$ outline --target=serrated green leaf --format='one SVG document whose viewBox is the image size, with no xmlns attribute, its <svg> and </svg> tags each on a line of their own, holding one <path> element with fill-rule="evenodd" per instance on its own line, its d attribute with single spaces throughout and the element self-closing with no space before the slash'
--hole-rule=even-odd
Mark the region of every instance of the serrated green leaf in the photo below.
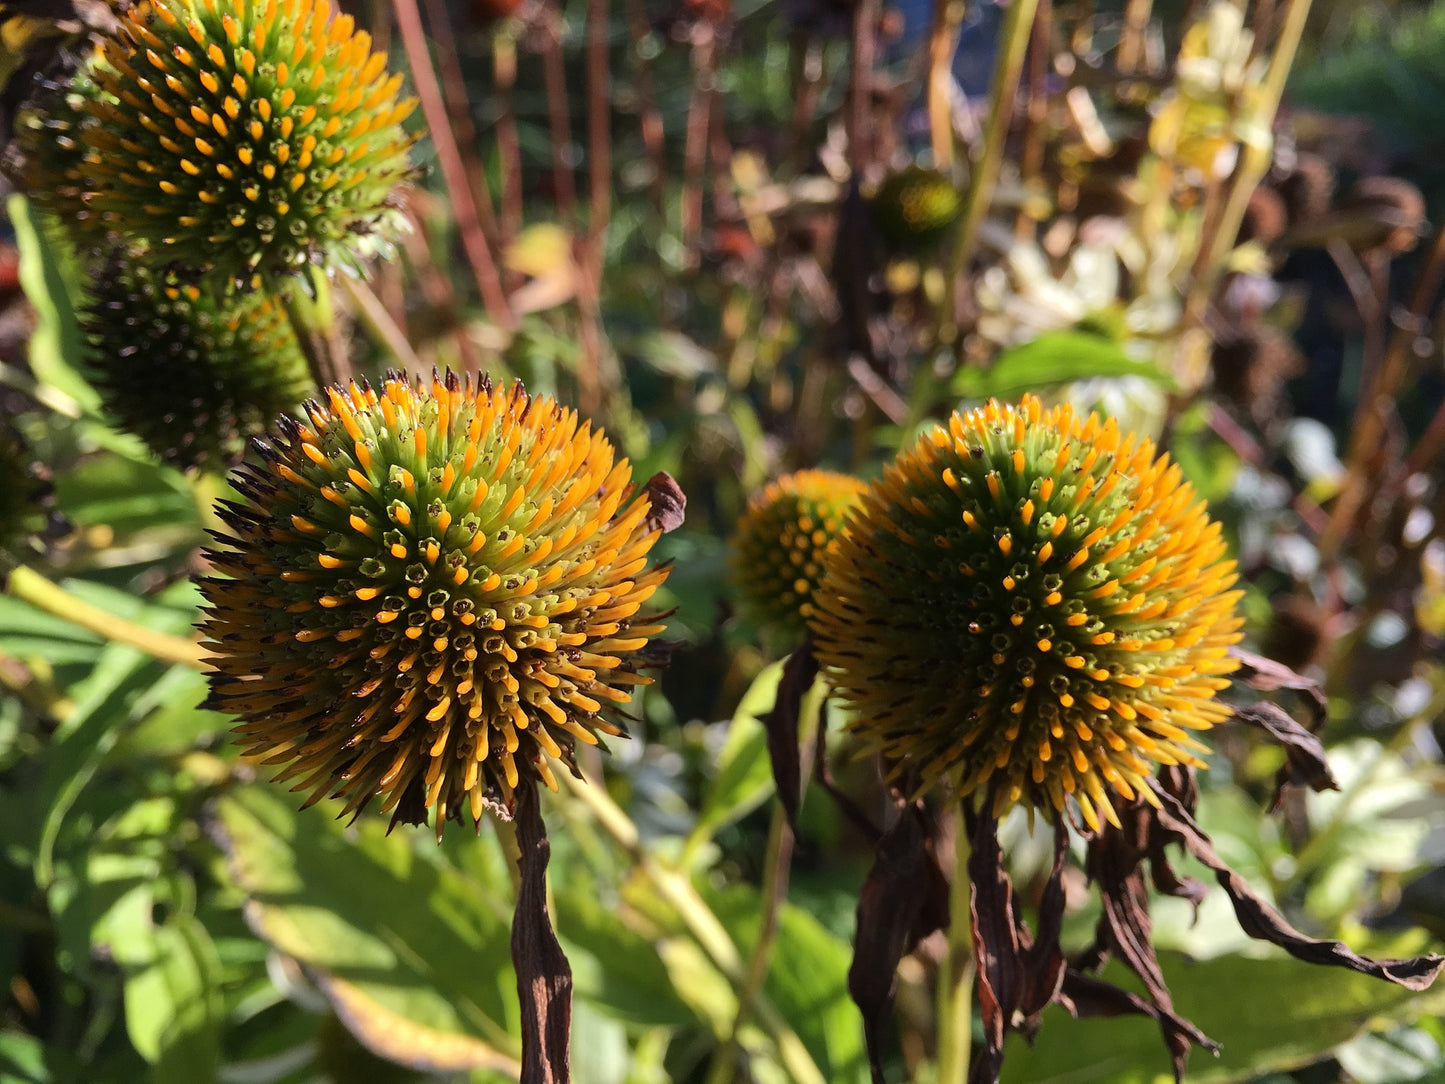
<svg viewBox="0 0 1445 1084">
<path fill-rule="evenodd" d="M 516 1070 L 518 1013 L 510 957 L 510 907 L 493 889 L 416 853 L 410 832 L 387 834 L 385 822 L 364 818 L 348 830 L 327 816 L 325 808 L 297 812 L 295 797 L 265 785 L 234 788 L 217 803 L 215 826 L 235 884 L 248 896 L 246 915 L 259 937 L 306 966 L 350 1030 L 375 1053 L 411 1067 L 451 1071 L 488 1066 Z"/>
<path fill-rule="evenodd" d="M 1097 335 L 1074 331 L 1047 332 L 1027 343 L 1005 351 L 987 368 L 963 368 L 953 376 L 951 390 L 954 395 L 963 398 L 1013 398 L 1025 392 L 1086 379 L 1129 376 L 1142 377 L 1168 387 L 1173 387 L 1172 379 L 1155 364 L 1130 357 L 1119 344 Z"/>
</svg>

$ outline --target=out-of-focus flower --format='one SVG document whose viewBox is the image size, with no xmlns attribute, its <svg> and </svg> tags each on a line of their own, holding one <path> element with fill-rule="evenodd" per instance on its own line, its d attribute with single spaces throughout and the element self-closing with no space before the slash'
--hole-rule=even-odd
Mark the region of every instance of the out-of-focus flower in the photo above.
<svg viewBox="0 0 1445 1084">
<path fill-rule="evenodd" d="M 1236 666 L 1227 649 L 1240 639 L 1234 569 L 1220 531 L 1179 471 L 1146 440 L 1120 433 L 1118 426 L 1028 397 L 1017 408 L 993 402 L 923 436 L 865 493 L 826 563 L 811 622 L 822 673 L 853 716 L 851 727 L 866 748 L 882 754 L 891 776 L 918 791 L 941 785 L 963 798 L 991 787 L 993 816 L 1018 803 L 1060 818 L 1072 799 L 1092 828 L 1118 822 L 1114 800 L 1153 799 L 1146 777 L 1156 765 L 1198 765 L 1203 746 L 1192 736 L 1231 714 L 1214 698 Z"/>
<path fill-rule="evenodd" d="M 237 730 L 248 754 L 283 768 L 279 775 L 314 800 L 335 794 L 352 813 L 377 797 L 397 821 L 421 822 L 431 810 L 439 836 L 447 816 L 509 810 L 516 787 L 537 780 L 554 787 L 553 760 L 574 771 L 574 745 L 626 732 L 610 713 L 630 701 L 643 649 L 662 627 L 637 616 L 669 571 L 646 563 L 659 532 L 648 495 L 634 495 L 629 463 L 617 460 L 606 436 L 551 399 L 454 378 L 413 381 L 394 373 L 379 386 L 330 387 L 324 403 L 307 403 L 305 422 L 282 418 L 279 438 L 263 443 L 233 479 L 243 499 L 226 507 L 222 517 L 235 532 L 212 557 L 222 575 L 202 582 L 208 608 L 203 630 L 215 655 L 211 705 L 243 720 Z"/>
<path fill-rule="evenodd" d="M 733 576 L 744 612 L 796 645 L 807 632 L 807 620 L 813 609 L 812 598 L 822 576 L 824 555 L 840 534 L 845 516 L 867 486 L 857 478 L 828 471 L 805 470 L 779 478 L 754 497 L 739 523 L 734 540 Z"/>
<path fill-rule="evenodd" d="M 1251 58 L 1254 42 L 1253 33 L 1244 26 L 1244 11 L 1227 0 L 1215 0 L 1203 18 L 1186 31 L 1177 60 L 1174 85 L 1157 110 L 1149 134 L 1150 147 L 1160 156 L 1193 169 L 1205 177 L 1223 178 L 1233 169 L 1236 144 L 1257 145 L 1267 150 L 1273 142 L 1268 118 L 1264 116 L 1261 87 L 1266 57 Z"/>
<path fill-rule="evenodd" d="M 1177 292 L 1168 280 L 1174 262 L 1168 237 L 1149 249 L 1119 229 L 1107 240 L 1079 240 L 1057 274 L 1048 255 L 1034 242 L 1018 242 L 1011 246 L 1001 263 L 984 270 L 977 288 L 979 335 L 1002 348 L 1026 344 L 1047 331 L 1070 329 L 1089 331 L 1125 345 L 1135 357 L 1152 354 L 1152 341 L 1170 334 L 1177 327 L 1180 312 Z"/>
<path fill-rule="evenodd" d="M 890 250 L 902 254 L 916 254 L 927 251 L 949 235 L 962 210 L 962 195 L 954 182 L 938 170 L 910 166 L 892 174 L 884 180 L 870 202 L 874 221 Z"/>
<path fill-rule="evenodd" d="M 264 433 L 279 412 L 295 409 L 312 388 L 307 363 L 284 311 L 273 295 L 259 291 L 216 297 L 169 274 L 114 262 L 98 276 L 80 323 L 89 340 L 88 357 L 107 407 L 121 427 L 136 434 L 163 459 L 183 468 L 225 469 L 240 459 L 249 440 Z"/>
</svg>

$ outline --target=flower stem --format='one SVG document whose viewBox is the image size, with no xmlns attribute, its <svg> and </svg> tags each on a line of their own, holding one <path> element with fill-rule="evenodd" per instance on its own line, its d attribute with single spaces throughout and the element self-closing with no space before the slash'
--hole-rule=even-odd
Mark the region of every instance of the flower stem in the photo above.
<svg viewBox="0 0 1445 1084">
<path fill-rule="evenodd" d="M 950 342 L 956 337 L 955 310 L 958 280 L 972 253 L 978 230 L 991 200 L 1000 172 L 1015 99 L 1039 0 L 1012 0 L 1005 15 L 990 90 L 990 107 L 982 150 L 971 169 L 966 209 L 949 265 L 939 341 Z"/>
<path fill-rule="evenodd" d="M 677 913 L 691 936 L 746 1005 L 755 1023 L 774 1043 L 783 1069 L 794 1084 L 825 1084 L 825 1079 L 801 1040 L 760 990 L 748 990 L 748 969 L 729 933 L 684 872 L 664 866 L 642 847 L 637 827 L 598 782 L 574 779 L 569 773 L 558 772 L 558 780 L 591 811 L 600 827 L 630 856 L 638 872 Z"/>
<path fill-rule="evenodd" d="M 179 637 L 153 631 L 89 603 L 23 564 L 15 568 L 8 574 L 7 593 L 44 612 L 63 619 L 113 642 L 134 647 L 163 662 L 180 664 L 203 670 L 207 668 L 205 651 L 199 643 Z"/>
<path fill-rule="evenodd" d="M 748 1007 L 760 994 L 769 971 L 773 948 L 780 925 L 781 910 L 787 894 L 794 835 L 781 801 L 774 801 L 764 864 L 764 879 L 761 891 L 762 905 L 759 934 L 747 964 L 745 984 L 739 995 L 739 1004 L 728 1040 L 714 1056 L 707 1080 L 711 1084 L 725 1084 L 733 1078 L 733 1053 L 739 1046 L 739 1032 L 747 1019 Z"/>
<path fill-rule="evenodd" d="M 288 282 L 277 285 L 276 289 L 296 336 L 318 390 L 342 382 L 351 375 L 348 354 L 336 323 L 329 278 L 321 267 L 309 266 L 302 274 Z"/>
<path fill-rule="evenodd" d="M 961 1082 L 967 1079 L 971 1053 L 972 1029 L 972 992 L 976 977 L 976 971 L 971 912 L 971 885 L 967 870 L 972 845 L 960 807 L 954 834 L 954 866 L 949 898 L 950 922 L 946 955 L 939 969 L 937 992 L 938 1041 L 937 1080 L 941 1082 Z"/>
</svg>

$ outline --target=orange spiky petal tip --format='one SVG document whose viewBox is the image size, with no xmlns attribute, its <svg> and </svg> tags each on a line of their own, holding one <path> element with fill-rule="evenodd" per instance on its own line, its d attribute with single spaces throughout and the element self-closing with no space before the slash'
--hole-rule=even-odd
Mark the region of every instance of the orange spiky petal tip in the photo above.
<svg viewBox="0 0 1445 1084">
<path fill-rule="evenodd" d="M 648 567 L 648 554 L 660 532 L 649 520 L 650 499 L 633 491 L 629 462 L 617 459 L 607 437 L 549 398 L 448 375 L 426 381 L 391 372 L 381 384 L 329 388 L 324 401 L 307 403 L 304 422 L 283 418 L 278 437 L 262 442 L 233 479 L 243 499 L 225 505 L 221 517 L 234 532 L 212 558 L 221 575 L 201 583 L 208 607 L 203 626 L 215 663 L 210 704 L 241 719 L 237 731 L 247 754 L 282 767 L 279 775 L 314 801 L 331 794 L 354 813 L 376 798 L 399 820 L 419 823 L 430 811 L 439 837 L 448 816 L 510 808 L 514 787 L 535 779 L 555 788 L 554 761 L 573 771 L 575 743 L 598 744 L 600 735 L 625 735 L 616 712 L 647 679 L 638 673 L 648 641 L 662 630 L 641 611 L 667 576 L 667 567 Z"/>
<path fill-rule="evenodd" d="M 317 263 L 352 265 L 379 248 L 403 225 L 391 192 L 410 173 L 406 154 L 412 140 L 400 127 L 415 103 L 398 97 L 402 78 L 385 72 L 385 58 L 349 15 L 334 15 L 327 0 L 270 0 L 243 3 L 224 0 L 148 0 L 130 9 L 87 73 L 100 92 L 69 97 L 85 118 L 68 126 L 63 138 L 84 151 L 50 186 L 79 202 L 84 218 L 167 261 L 195 271 L 213 271 L 241 282 L 291 273 Z M 34 127 L 44 136 L 44 117 Z"/>
<path fill-rule="evenodd" d="M 847 511 L 867 487 L 862 481 L 847 475 L 821 470 L 802 470 L 777 479 L 753 497 L 737 528 L 733 542 L 732 574 L 743 614 L 795 646 L 805 636 L 814 593 L 822 576 L 822 556 L 840 534 Z"/>
<path fill-rule="evenodd" d="M 853 713 L 852 727 L 866 748 L 884 755 L 893 777 L 921 791 L 944 783 L 962 797 L 992 790 L 996 815 L 1015 804 L 1061 816 L 1072 798 L 1090 827 L 1118 820 L 1110 797 L 1151 799 L 1146 776 L 1158 764 L 1200 765 L 1204 746 L 1192 735 L 1228 717 L 1229 709 L 1214 699 L 1237 664 L 1227 649 L 1241 638 L 1235 568 L 1220 530 L 1179 470 L 1146 439 L 1121 433 L 1116 424 L 1027 397 L 1017 407 L 992 401 L 925 435 L 898 458 L 860 499 L 837 546 L 828 553 L 811 623 L 825 680 Z"/>
</svg>

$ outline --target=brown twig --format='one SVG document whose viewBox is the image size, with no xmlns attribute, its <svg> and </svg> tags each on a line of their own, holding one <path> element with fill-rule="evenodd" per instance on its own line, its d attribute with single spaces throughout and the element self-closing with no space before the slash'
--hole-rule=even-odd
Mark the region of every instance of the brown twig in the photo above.
<svg viewBox="0 0 1445 1084">
<path fill-rule="evenodd" d="M 1045 137 L 1044 128 L 1049 106 L 1046 84 L 1051 54 L 1049 46 L 1052 30 L 1052 0 L 1040 0 L 1033 27 L 1028 59 L 1028 89 L 1020 166 L 1020 181 L 1026 193 L 1037 184 L 1043 167 L 1045 152 Z M 1028 200 L 1021 206 L 1015 222 L 1015 236 L 1021 240 L 1032 239 L 1036 231 L 1036 221 L 1028 212 Z"/>
<path fill-rule="evenodd" d="M 683 175 L 679 229 L 686 265 L 691 268 L 696 266 L 704 203 L 703 173 L 706 165 L 708 145 L 708 127 L 712 112 L 712 99 L 716 70 L 717 27 L 705 16 L 694 23 L 692 56 L 694 77 L 691 89 L 684 139 Z"/>
<path fill-rule="evenodd" d="M 657 104 L 651 58 L 645 54 L 642 45 L 650 32 L 643 0 L 627 0 L 627 15 L 629 34 L 631 41 L 631 69 L 633 73 L 641 135 L 650 166 L 649 195 L 658 216 L 664 214 L 666 168 L 664 142 L 665 131 L 662 116 Z"/>
<path fill-rule="evenodd" d="M 517 75 L 517 59 L 516 40 L 511 31 L 503 30 L 494 35 L 492 44 L 493 78 L 497 105 L 496 142 L 500 176 L 499 246 L 504 252 L 521 232 L 523 221 L 523 185 L 521 152 L 513 92 Z M 510 286 L 513 273 L 503 269 Z"/>
<path fill-rule="evenodd" d="M 565 65 L 561 45 L 561 14 L 557 6 L 544 4 L 542 16 L 542 56 L 550 138 L 553 152 L 553 181 L 555 198 L 560 220 L 571 233 L 577 233 L 577 209 L 576 184 L 569 152 L 572 142 L 571 124 L 567 93 Z"/>
<path fill-rule="evenodd" d="M 515 329 L 516 322 L 502 287 L 497 266 L 482 230 L 478 210 L 456 140 L 451 128 L 443 95 L 432 65 L 417 0 L 396 0 L 393 9 L 422 108 L 452 205 L 458 231 L 482 300 L 492 318 L 506 330 Z"/>
<path fill-rule="evenodd" d="M 966 5 L 960 0 L 935 0 L 928 48 L 927 109 L 933 165 L 945 173 L 951 168 L 954 156 L 954 138 L 952 90 L 952 60 L 956 51 Z"/>
<path fill-rule="evenodd" d="M 476 199 L 479 224 L 487 240 L 499 249 L 504 243 L 499 236 L 498 227 L 484 170 L 475 149 L 478 141 L 460 58 L 455 41 L 455 35 L 444 0 L 425 0 L 425 20 L 431 27 L 430 39 L 436 49 L 443 99 L 450 122 L 451 133 L 458 147 L 471 190 Z"/>
<path fill-rule="evenodd" d="M 1383 361 L 1362 391 L 1352 427 L 1353 435 L 1347 456 L 1345 480 L 1330 513 L 1329 522 L 1319 542 L 1320 555 L 1326 560 L 1334 556 L 1368 495 L 1372 482 L 1368 465 L 1384 437 L 1388 408 L 1408 371 L 1411 349 L 1427 312 L 1433 303 L 1445 278 L 1445 225 L 1437 232 L 1417 280 L 1407 314 L 1398 322 Z M 1418 445 L 1408 463 L 1416 464 L 1421 449 Z M 1435 425 L 1433 421 L 1424 436 L 1430 438 Z"/>
<path fill-rule="evenodd" d="M 857 0 L 853 12 L 851 65 L 848 98 L 847 130 L 849 154 L 855 175 L 862 175 L 872 161 L 873 142 L 871 126 L 873 84 L 876 55 L 876 38 L 879 15 L 879 0 Z"/>
<path fill-rule="evenodd" d="M 820 88 L 823 83 L 825 68 L 824 51 L 815 37 L 804 28 L 797 28 L 790 39 L 790 51 L 793 58 L 792 88 L 794 107 L 790 123 L 790 138 L 780 175 L 792 176 L 803 168 L 807 157 L 814 149 L 807 136 L 816 115 Z"/>
<path fill-rule="evenodd" d="M 1152 8 L 1152 0 L 1128 0 L 1124 16 L 1124 24 L 1116 59 L 1117 67 L 1121 73 L 1131 73 L 1135 71 L 1143 52 L 1144 41 Z"/>
</svg>

